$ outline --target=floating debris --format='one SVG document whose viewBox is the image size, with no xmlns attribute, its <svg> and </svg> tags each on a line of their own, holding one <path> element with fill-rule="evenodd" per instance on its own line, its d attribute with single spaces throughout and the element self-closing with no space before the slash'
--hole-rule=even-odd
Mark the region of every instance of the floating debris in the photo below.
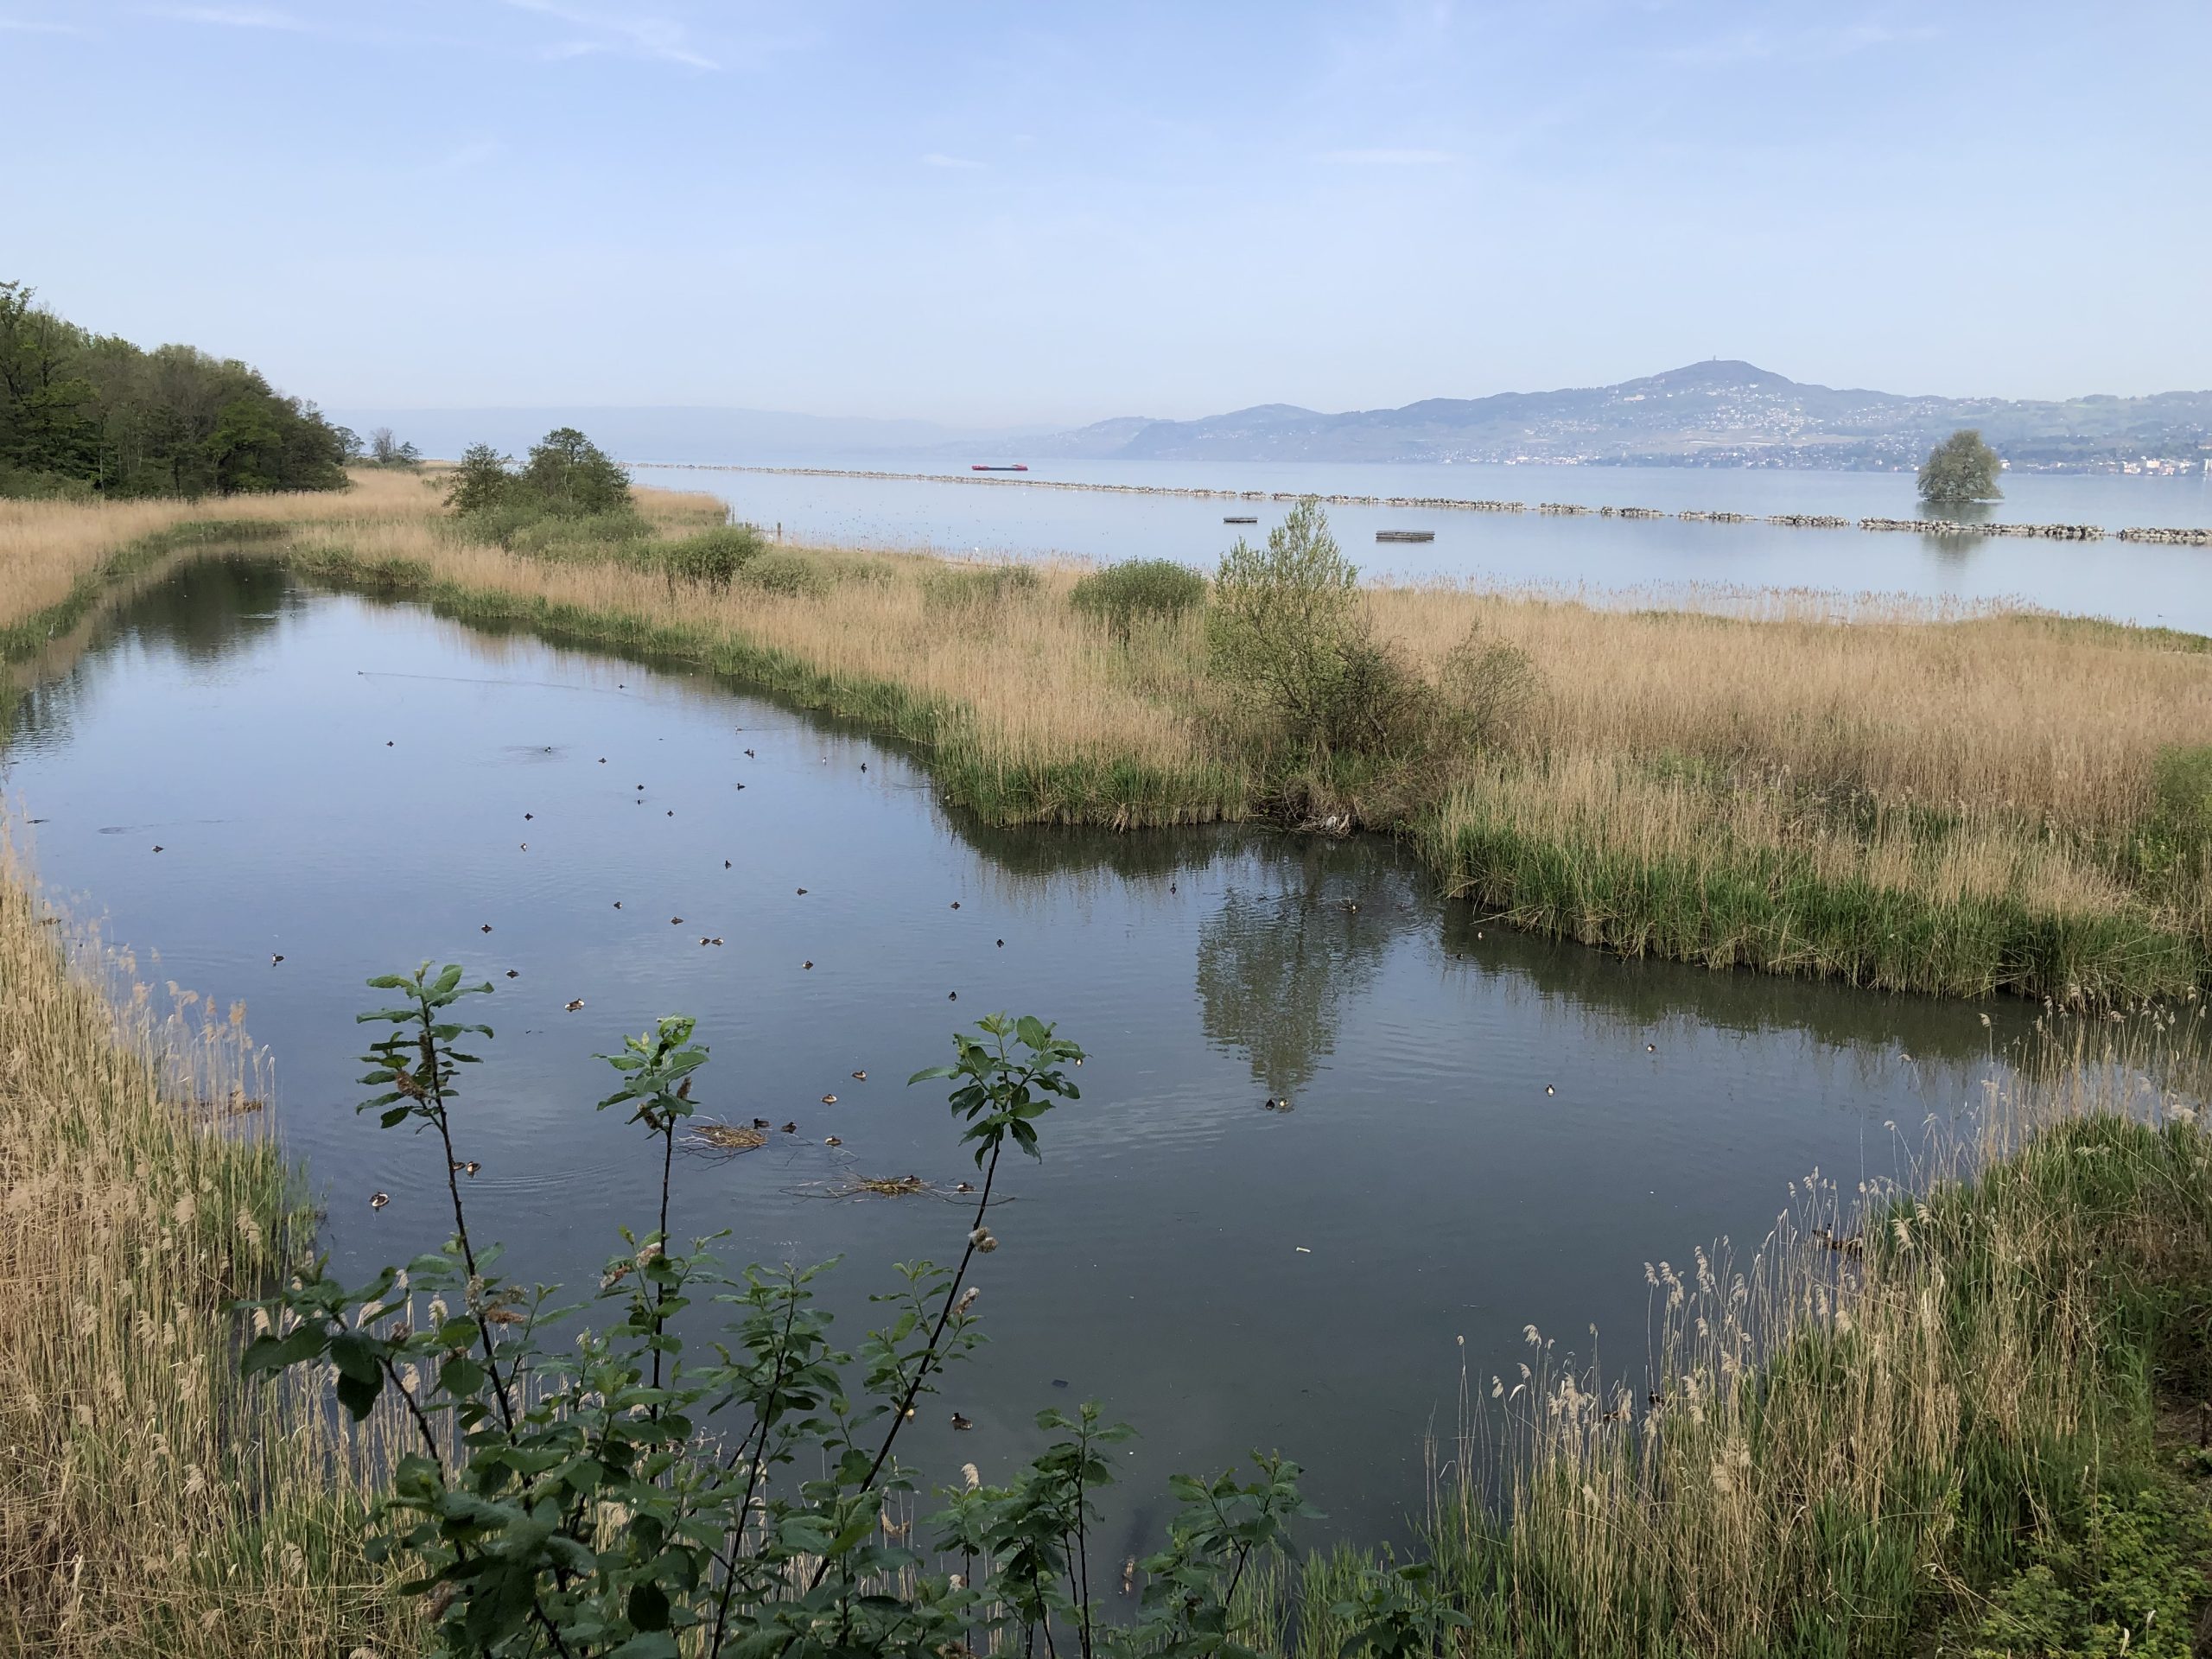
<svg viewBox="0 0 2212 1659">
<path fill-rule="evenodd" d="M 1375 538 L 1377 543 L 1431 543 L 1436 538 L 1433 531 L 1388 530 L 1376 531 Z"/>
<path fill-rule="evenodd" d="M 696 1127 L 689 1139 L 689 1143 L 707 1150 L 734 1154 L 757 1149 L 766 1143 L 766 1135 L 751 1125 L 719 1122 L 702 1122 Z"/>
<path fill-rule="evenodd" d="M 893 1178 L 856 1177 L 852 1185 L 860 1191 L 876 1195 L 890 1197 L 915 1195 L 931 1191 L 929 1184 L 918 1176 L 908 1174 Z"/>
</svg>

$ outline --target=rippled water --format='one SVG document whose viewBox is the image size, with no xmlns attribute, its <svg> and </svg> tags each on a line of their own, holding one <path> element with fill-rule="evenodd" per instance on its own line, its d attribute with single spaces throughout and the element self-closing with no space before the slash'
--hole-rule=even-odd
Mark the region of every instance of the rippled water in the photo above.
<svg viewBox="0 0 2212 1659">
<path fill-rule="evenodd" d="M 250 1029 L 278 1056 L 280 1128 L 329 1206 L 326 1240 L 349 1275 L 435 1243 L 445 1227 L 436 1146 L 355 1116 L 364 977 L 431 957 L 495 978 L 483 1015 L 498 1030 L 459 1116 L 478 1236 L 505 1238 L 524 1277 L 582 1279 L 617 1249 L 616 1224 L 646 1221 L 658 1166 L 616 1115 L 594 1112 L 607 1075 L 593 1057 L 672 1009 L 695 1014 L 715 1056 L 700 1090 L 709 1114 L 798 1122 L 759 1153 L 678 1164 L 678 1230 L 729 1229 L 741 1259 L 847 1257 L 830 1299 L 856 1319 L 896 1258 L 954 1253 L 967 1222 L 950 1201 L 842 1197 L 853 1176 L 915 1174 L 944 1185 L 969 1175 L 938 1086 L 902 1081 L 947 1057 L 951 1028 L 995 1008 L 1051 1018 L 1090 1050 L 1082 1103 L 1046 1121 L 1046 1160 L 1012 1169 L 981 1280 L 991 1344 L 918 1425 L 911 1452 L 936 1480 L 972 1457 L 990 1474 L 1036 1443 L 1035 1410 L 1094 1395 L 1141 1427 L 1116 1525 L 1151 1527 L 1163 1475 L 1277 1446 L 1304 1461 L 1332 1528 L 1380 1534 L 1420 1503 L 1423 1432 L 1452 1426 L 1462 1352 L 1478 1378 L 1517 1362 L 1525 1324 L 1631 1370 L 1644 1351 L 1644 1262 L 1764 1232 L 1794 1176 L 1891 1174 L 1926 1117 L 1970 1100 L 2024 1012 L 1920 1000 L 1607 957 L 1504 932 L 1436 898 L 1387 842 L 1319 843 L 1230 830 L 1128 835 L 988 830 L 939 806 L 913 756 L 708 677 L 480 632 L 423 611 L 309 591 L 267 564 L 231 560 L 189 567 L 127 606 L 73 669 L 24 705 L 5 757 L 5 791 L 49 886 L 137 950 L 142 974 L 246 1005 Z"/>
<path fill-rule="evenodd" d="M 1967 600 L 2014 599 L 2061 611 L 2212 632 L 2212 550 L 2105 541 L 2088 543 L 1735 524 L 1338 505 L 1329 512 L 1346 552 L 1373 573 L 1611 588 L 1696 583 L 1814 588 Z M 1209 567 L 1239 533 L 1258 538 L 1285 511 L 1283 505 L 893 479 L 810 476 L 684 468 L 639 468 L 640 481 L 721 494 L 741 517 L 804 541 L 1007 554 L 1071 553 L 1104 560 L 1160 556 Z M 1443 497 L 1732 512 L 1917 518 L 1911 474 L 1751 469 L 1077 461 L 1039 461 L 1029 477 L 1111 483 L 1388 496 Z M 2006 499 L 1986 510 L 1994 520 L 2177 526 L 2212 524 L 2212 480 L 2019 474 L 2005 477 Z M 1433 530 L 1433 543 L 1376 545 L 1373 533 L 1386 527 Z M 965 464 L 861 459 L 853 467 L 958 472 Z M 1230 512 L 1256 513 L 1257 527 L 1224 526 Z"/>
</svg>

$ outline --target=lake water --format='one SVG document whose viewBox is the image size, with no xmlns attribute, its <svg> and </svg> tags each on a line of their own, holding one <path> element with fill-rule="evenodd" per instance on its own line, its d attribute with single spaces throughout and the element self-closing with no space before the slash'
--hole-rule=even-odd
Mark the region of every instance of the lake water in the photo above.
<svg viewBox="0 0 2212 1659">
<path fill-rule="evenodd" d="M 2212 632 L 2212 550 L 2104 540 L 2088 543 L 1517 513 L 1340 505 L 1329 512 L 1346 552 L 1371 574 L 1612 588 L 1713 584 L 1840 589 L 1976 601 L 2012 600 L 2065 612 Z M 1209 568 L 1239 533 L 1258 539 L 1287 510 L 1283 505 L 925 480 L 638 467 L 639 482 L 719 493 L 741 517 L 808 542 L 1020 556 L 1064 553 L 1104 560 L 1161 556 Z M 1789 470 L 1529 466 L 1071 461 L 1033 462 L 1029 478 L 1123 485 L 1507 500 L 1776 514 L 1920 518 L 1911 474 Z M 2009 474 L 1989 517 L 1999 521 L 2172 526 L 2212 525 L 2212 480 L 2114 475 Z M 966 463 L 855 457 L 803 465 L 957 473 Z M 1375 544 L 1375 531 L 1392 528 L 1433 530 L 1430 544 Z M 1224 526 L 1230 512 L 1255 513 L 1258 526 Z"/>
<path fill-rule="evenodd" d="M 678 1160 L 677 1230 L 730 1230 L 736 1260 L 847 1258 L 830 1292 L 849 1340 L 893 1259 L 956 1255 L 967 1223 L 951 1201 L 851 1197 L 855 1176 L 972 1177 L 939 1086 L 902 1080 L 948 1057 L 950 1030 L 994 1009 L 1039 1014 L 1089 1048 L 1082 1102 L 1045 1120 L 1045 1161 L 1010 1166 L 979 1279 L 990 1343 L 901 1442 L 930 1481 L 974 1459 L 991 1478 L 1039 1445 L 1033 1413 L 1094 1395 L 1140 1427 L 1112 1523 L 1130 1550 L 1153 1547 L 1165 1476 L 1277 1446 L 1304 1462 L 1329 1532 L 1388 1534 L 1421 1502 L 1423 1433 L 1452 1428 L 1463 1356 L 1478 1381 L 1520 1361 L 1526 1324 L 1618 1373 L 1641 1363 L 1648 1316 L 1642 1265 L 1728 1236 L 1755 1243 L 1799 1177 L 1893 1175 L 1927 1120 L 1974 1099 L 2029 1010 L 1920 1000 L 1607 957 L 1505 932 L 1437 898 L 1392 847 L 1220 830 L 1126 835 L 988 830 L 940 806 L 913 756 L 707 676 L 476 632 L 423 609 L 312 591 L 264 562 L 194 564 L 123 606 L 73 668 L 23 705 L 4 757 L 5 797 L 51 892 L 136 950 L 141 976 L 247 1005 L 247 1026 L 278 1058 L 277 1125 L 329 1208 L 324 1239 L 349 1278 L 435 1243 L 447 1226 L 436 1144 L 356 1117 L 365 977 L 431 958 L 495 980 L 476 1012 L 498 1030 L 456 1115 L 477 1237 L 505 1239 L 519 1277 L 582 1281 L 617 1249 L 617 1224 L 649 1225 L 658 1162 L 618 1114 L 594 1111 L 609 1074 L 594 1058 L 669 1011 L 692 1013 L 715 1054 L 698 1090 L 708 1115 L 798 1124 L 744 1157 Z"/>
</svg>

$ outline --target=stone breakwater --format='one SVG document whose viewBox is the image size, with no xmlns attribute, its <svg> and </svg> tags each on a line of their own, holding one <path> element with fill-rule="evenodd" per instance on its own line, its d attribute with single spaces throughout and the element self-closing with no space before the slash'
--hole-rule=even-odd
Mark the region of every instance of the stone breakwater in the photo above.
<svg viewBox="0 0 2212 1659">
<path fill-rule="evenodd" d="M 2039 524 L 1993 522 L 1962 523 L 1943 519 L 1897 519 L 1870 518 L 1858 520 L 1858 527 L 1866 531 L 1905 531 L 1935 535 L 2018 537 L 2082 541 L 2101 539 L 2107 532 L 2097 525 L 2055 524 Z"/>
<path fill-rule="evenodd" d="M 2194 546 L 2212 546 L 2212 529 L 2178 527 L 2138 527 L 2120 531 L 2119 539 L 2130 542 Z"/>
<path fill-rule="evenodd" d="M 1912 532 L 1928 535 L 2023 537 L 2093 542 L 2113 533 L 2120 541 L 2186 546 L 2212 546 L 2212 529 L 2139 527 L 2111 532 L 2099 525 L 1860 518 L 1795 513 L 1759 516 L 1719 511 L 1683 510 L 1675 512 L 1647 507 L 1541 503 L 1532 509 L 1522 502 L 1452 498 L 1331 493 L 1310 497 L 1329 505 L 1576 516 L 1728 524 L 1756 523 L 1783 527 Z M 1309 498 L 1309 493 L 1093 482 L 990 474 L 917 474 L 894 471 L 730 464 L 638 462 L 675 469 L 1127 494 L 1246 502 L 1294 503 Z"/>
</svg>

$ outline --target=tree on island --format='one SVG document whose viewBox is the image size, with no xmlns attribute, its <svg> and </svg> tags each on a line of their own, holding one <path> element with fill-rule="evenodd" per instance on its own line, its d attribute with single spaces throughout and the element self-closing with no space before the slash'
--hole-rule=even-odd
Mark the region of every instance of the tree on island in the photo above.
<svg viewBox="0 0 2212 1659">
<path fill-rule="evenodd" d="M 1966 503 L 1999 499 L 2002 493 L 1998 483 L 2000 459 L 1983 440 L 1978 429 L 1961 429 L 1932 449 L 1918 474 L 1918 493 L 1922 501 L 1931 505 Z"/>
</svg>

